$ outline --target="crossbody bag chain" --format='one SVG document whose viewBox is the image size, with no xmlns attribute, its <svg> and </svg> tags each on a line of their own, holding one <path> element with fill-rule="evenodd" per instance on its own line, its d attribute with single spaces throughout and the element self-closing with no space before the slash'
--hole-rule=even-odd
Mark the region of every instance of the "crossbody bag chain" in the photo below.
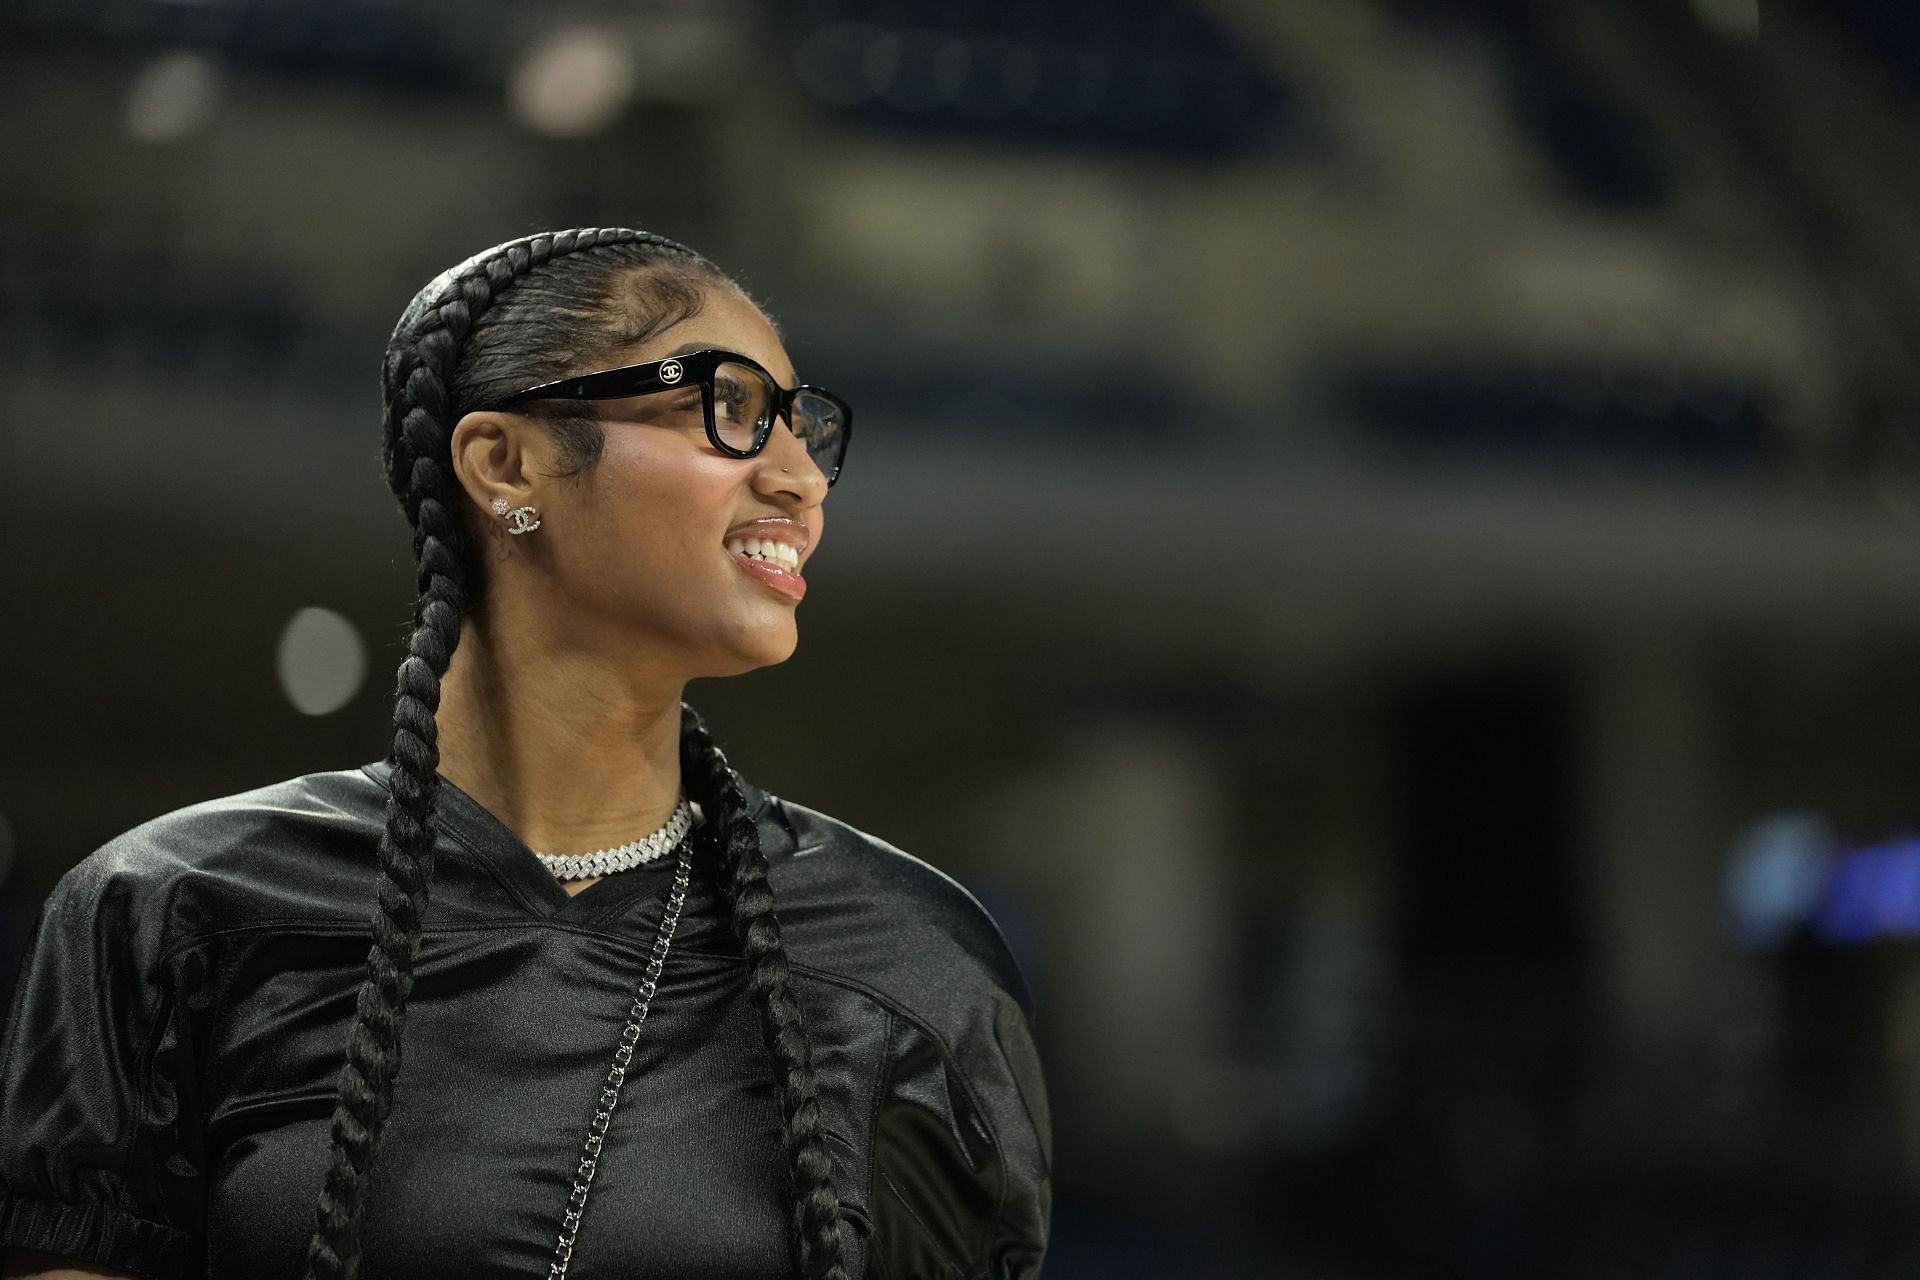
<svg viewBox="0 0 1920 1280">
<path fill-rule="evenodd" d="M 637 987 L 588 1131 L 565 1210 L 548 1279 L 565 1280 L 581 1220 L 607 1132 L 618 1100 L 641 1028 L 647 1016 L 682 909 L 690 879 L 692 841 L 683 841 L 673 882 L 645 972 Z"/>
</svg>

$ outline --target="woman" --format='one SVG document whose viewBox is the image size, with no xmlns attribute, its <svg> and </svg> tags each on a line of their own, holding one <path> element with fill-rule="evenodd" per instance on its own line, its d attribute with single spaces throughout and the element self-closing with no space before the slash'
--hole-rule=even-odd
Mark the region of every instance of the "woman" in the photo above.
<svg viewBox="0 0 1920 1280">
<path fill-rule="evenodd" d="M 119 838 L 68 873 L 46 905 L 0 1053 L 0 1238 L 10 1275 L 417 1277 L 1023 1277 L 1038 1274 L 1048 1222 L 1049 1126 L 1023 984 L 993 924 L 962 888 L 896 849 L 742 781 L 680 698 L 685 682 L 784 661 L 851 423 L 844 402 L 797 382 L 775 329 L 736 285 L 692 250 L 643 232 L 592 230 L 530 236 L 479 254 L 423 289 L 398 324 L 384 360 L 386 470 L 414 530 L 418 598 L 386 762 L 311 776 L 173 813 Z"/>
</svg>

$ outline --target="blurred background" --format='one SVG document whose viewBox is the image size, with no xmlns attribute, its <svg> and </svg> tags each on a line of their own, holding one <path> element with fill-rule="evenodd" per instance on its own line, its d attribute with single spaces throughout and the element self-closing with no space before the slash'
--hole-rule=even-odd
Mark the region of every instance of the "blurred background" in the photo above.
<svg viewBox="0 0 1920 1280">
<path fill-rule="evenodd" d="M 1055 1277 L 1883 1277 L 1920 1275 L 1920 132 L 1920 22 L 1903 0 L 704 0 L 542 4 L 440 0 L 15 0 L 0 12 L 0 457 L 6 461 L 0 681 L 0 999 L 51 883 L 113 833 L 183 803 L 384 754 L 390 682 L 410 601 L 407 531 L 379 476 L 377 368 L 388 328 L 419 284 L 480 247 L 545 226 L 635 224 L 689 241 L 739 275 L 784 326 L 801 376 L 845 393 L 860 419 L 792 663 L 694 692 L 749 777 L 903 845 L 968 883 L 998 916 L 1034 986 L 1058 1129 Z"/>
</svg>

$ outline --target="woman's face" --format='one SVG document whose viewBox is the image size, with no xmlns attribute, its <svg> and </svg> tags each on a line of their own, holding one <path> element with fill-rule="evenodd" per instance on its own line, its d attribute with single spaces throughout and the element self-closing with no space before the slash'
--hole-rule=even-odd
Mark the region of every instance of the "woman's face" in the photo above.
<svg viewBox="0 0 1920 1280">
<path fill-rule="evenodd" d="M 826 479 L 784 420 L 777 420 L 763 451 L 747 460 L 723 454 L 706 438 L 697 389 L 676 389 L 585 406 L 602 418 L 606 447 L 597 463 L 571 480 L 535 475 L 541 528 L 514 543 L 540 541 L 542 605 L 552 611 L 553 643 L 618 649 L 674 678 L 727 675 L 786 660 L 797 644 L 796 607 L 805 587 L 803 573 L 822 535 Z M 798 383 L 789 358 L 764 314 L 732 288 L 711 287 L 698 314 L 617 355 L 606 367 L 646 362 L 693 350 L 717 347 L 749 356 L 788 388 Z M 750 539 L 760 540 L 760 560 L 739 549 Z"/>
</svg>

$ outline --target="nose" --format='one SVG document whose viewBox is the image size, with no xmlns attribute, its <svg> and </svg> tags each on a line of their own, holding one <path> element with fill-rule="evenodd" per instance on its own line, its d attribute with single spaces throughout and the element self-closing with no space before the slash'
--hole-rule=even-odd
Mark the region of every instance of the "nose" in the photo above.
<svg viewBox="0 0 1920 1280">
<path fill-rule="evenodd" d="M 817 506 L 824 500 L 828 487 L 825 476 L 783 416 L 775 424 L 761 452 L 752 460 L 755 465 L 752 481 L 755 490 L 765 496 L 803 507 Z"/>
</svg>

